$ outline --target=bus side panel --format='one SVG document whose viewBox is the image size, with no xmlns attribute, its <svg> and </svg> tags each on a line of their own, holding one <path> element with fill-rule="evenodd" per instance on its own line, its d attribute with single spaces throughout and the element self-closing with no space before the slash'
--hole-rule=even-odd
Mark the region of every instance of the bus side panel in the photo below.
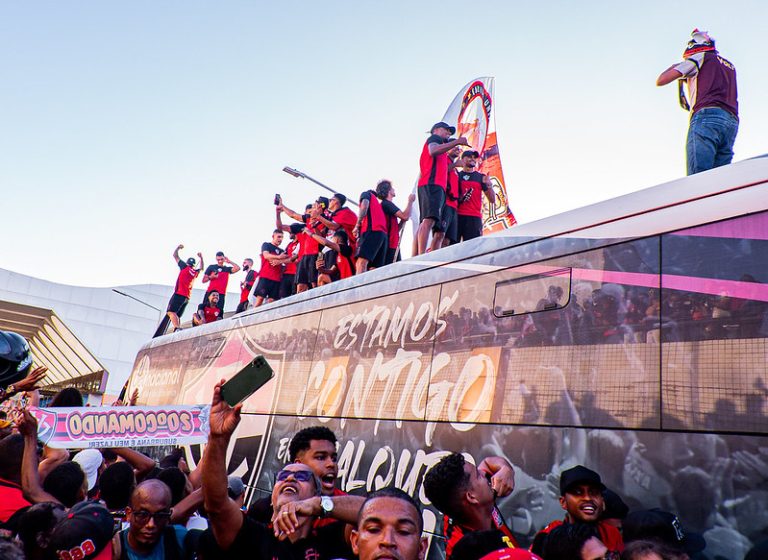
<svg viewBox="0 0 768 560">
<path fill-rule="evenodd" d="M 663 292 L 658 306 L 660 319 L 654 333 L 664 344 L 664 376 L 663 423 L 665 428 L 715 431 L 768 432 L 768 417 L 765 410 L 765 402 L 768 395 L 768 262 L 768 213 L 764 212 L 705 225 L 663 236 Z"/>
</svg>

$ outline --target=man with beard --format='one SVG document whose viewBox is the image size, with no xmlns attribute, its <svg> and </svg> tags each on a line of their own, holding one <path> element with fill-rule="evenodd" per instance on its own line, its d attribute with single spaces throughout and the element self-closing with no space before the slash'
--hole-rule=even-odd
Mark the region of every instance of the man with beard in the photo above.
<svg viewBox="0 0 768 560">
<path fill-rule="evenodd" d="M 482 193 L 484 193 L 490 204 L 495 204 L 495 194 L 488 176 L 476 171 L 478 163 L 479 153 L 474 150 L 466 150 L 461 156 L 463 170 L 458 173 L 459 181 L 459 200 L 457 212 L 458 216 L 458 235 L 460 242 L 482 236 L 483 225 L 482 220 Z"/>
<path fill-rule="evenodd" d="M 598 533 L 600 541 L 611 551 L 622 551 L 624 547 L 621 534 L 618 529 L 601 518 L 605 508 L 605 500 L 602 493 L 607 489 L 602 482 L 599 474 L 581 465 L 562 471 L 560 479 L 560 505 L 566 512 L 564 520 L 557 520 L 550 523 L 535 536 L 531 550 L 542 557 L 548 534 L 555 528 L 564 524 L 582 523 L 595 527 Z"/>
<path fill-rule="evenodd" d="M 246 258 L 243 263 L 242 270 L 247 272 L 245 279 L 240 283 L 241 291 L 241 296 L 239 304 L 236 310 L 236 313 L 240 313 L 248 309 L 248 298 L 258 275 L 258 274 L 253 268 L 254 261 L 250 258 Z"/>
<path fill-rule="evenodd" d="M 295 232 L 305 234 L 300 239 L 302 255 L 297 266 L 296 277 L 297 294 L 317 286 L 317 273 L 316 262 L 319 251 L 319 244 L 310 234 L 315 233 L 321 236 L 325 236 L 327 231 L 325 225 L 319 221 L 318 217 L 325 214 L 329 205 L 329 199 L 321 196 L 311 205 L 307 206 L 308 212 L 302 215 L 297 213 L 281 204 L 277 206 L 278 216 L 282 211 L 292 218 L 303 223 L 304 227 L 302 232 Z M 280 221 L 278 228 L 285 230 Z"/>
<path fill-rule="evenodd" d="M 350 523 L 355 522 L 364 498 L 353 496 L 321 496 L 322 484 L 309 466 L 299 463 L 288 464 L 277 474 L 271 500 L 274 511 L 271 528 L 246 516 L 227 493 L 226 452 L 231 438 L 240 421 L 242 403 L 231 408 L 221 397 L 222 380 L 215 386 L 210 413 L 210 433 L 203 460 L 202 471 L 204 505 L 209 517 L 210 527 L 201 539 L 201 557 L 208 559 L 227 557 L 234 558 L 252 558 L 256 560 L 291 560 L 297 558 L 320 560 L 339 558 L 337 552 L 345 543 L 345 525 L 338 523 L 318 528 L 314 527 L 314 520 L 320 516 L 331 517 Z"/>
<path fill-rule="evenodd" d="M 210 293 L 218 291 L 219 297 L 216 304 L 223 313 L 224 309 L 226 291 L 230 274 L 234 274 L 240 271 L 240 266 L 232 261 L 221 251 L 216 253 L 216 264 L 209 265 L 205 270 L 202 282 L 209 284 L 203 303 L 207 301 Z M 228 264 L 232 266 L 224 266 Z"/>
<path fill-rule="evenodd" d="M 317 220 L 323 224 L 327 229 L 336 231 L 340 229 L 346 232 L 353 255 L 356 248 L 356 241 L 353 234 L 353 231 L 357 223 L 357 217 L 354 211 L 345 206 L 347 200 L 346 196 L 340 193 L 335 193 L 329 200 L 328 210 L 329 214 L 327 217 L 322 214 L 317 216 Z"/>
</svg>

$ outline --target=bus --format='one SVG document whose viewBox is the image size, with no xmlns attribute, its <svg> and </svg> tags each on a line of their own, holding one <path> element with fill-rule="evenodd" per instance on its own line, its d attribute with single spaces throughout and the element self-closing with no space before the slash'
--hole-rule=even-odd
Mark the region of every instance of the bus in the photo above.
<svg viewBox="0 0 768 560">
<path fill-rule="evenodd" d="M 578 463 L 593 469 L 632 509 L 658 507 L 678 513 L 684 527 L 703 533 L 712 557 L 728 547 L 724 557 L 739 558 L 768 528 L 768 419 L 764 410 L 768 391 L 768 157 L 737 163 L 482 237 L 289 297 L 218 322 L 152 339 L 138 353 L 127 391 L 139 388 L 141 405 L 210 403 L 214 382 L 231 376 L 258 354 L 267 358 L 277 375 L 245 403 L 243 418 L 229 451 L 228 470 L 246 480 L 249 500 L 269 493 L 275 473 L 286 462 L 291 435 L 303 427 L 320 424 L 331 428 L 339 438 L 339 487 L 346 492 L 364 492 L 395 484 L 429 505 L 421 487 L 425 472 L 448 452 L 462 452 L 476 461 L 490 455 L 506 457 L 515 467 L 515 493 L 498 503 L 503 516 L 523 543 L 563 513 L 557 498 L 558 473 Z M 441 515 L 426 506 L 424 513 L 426 531 L 440 535 Z"/>
</svg>

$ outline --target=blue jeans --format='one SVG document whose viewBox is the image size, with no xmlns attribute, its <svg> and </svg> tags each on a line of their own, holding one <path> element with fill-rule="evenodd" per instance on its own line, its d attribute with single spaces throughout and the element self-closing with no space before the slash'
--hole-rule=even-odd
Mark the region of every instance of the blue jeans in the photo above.
<svg viewBox="0 0 768 560">
<path fill-rule="evenodd" d="M 714 107 L 700 109 L 691 117 L 687 139 L 687 174 L 690 175 L 731 163 L 733 156 L 733 145 L 738 131 L 739 119 L 724 109 Z"/>
</svg>

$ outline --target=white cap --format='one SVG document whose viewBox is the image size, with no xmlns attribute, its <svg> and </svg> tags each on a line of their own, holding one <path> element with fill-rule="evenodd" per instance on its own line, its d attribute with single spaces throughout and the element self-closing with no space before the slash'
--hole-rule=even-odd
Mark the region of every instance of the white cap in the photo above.
<svg viewBox="0 0 768 560">
<path fill-rule="evenodd" d="M 79 464 L 86 476 L 88 481 L 88 491 L 92 490 L 96 483 L 98 475 L 98 471 L 102 464 L 103 457 L 98 449 L 86 449 L 79 452 L 74 456 L 73 461 Z"/>
</svg>

